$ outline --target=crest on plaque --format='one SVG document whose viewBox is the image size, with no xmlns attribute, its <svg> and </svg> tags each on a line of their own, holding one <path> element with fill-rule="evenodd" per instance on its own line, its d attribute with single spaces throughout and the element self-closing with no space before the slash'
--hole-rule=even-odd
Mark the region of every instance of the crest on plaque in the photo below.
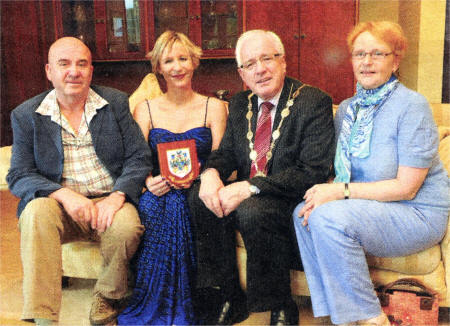
<svg viewBox="0 0 450 326">
<path fill-rule="evenodd" d="M 178 177 L 182 178 L 188 174 L 192 169 L 190 154 L 189 148 L 180 148 L 173 150 L 167 150 L 166 154 L 167 156 L 169 171 Z"/>
<path fill-rule="evenodd" d="M 178 141 L 157 144 L 159 164 L 160 164 L 161 175 L 167 179 L 172 183 L 179 186 L 192 182 L 199 174 L 199 166 L 197 156 L 195 141 L 194 139 Z"/>
</svg>

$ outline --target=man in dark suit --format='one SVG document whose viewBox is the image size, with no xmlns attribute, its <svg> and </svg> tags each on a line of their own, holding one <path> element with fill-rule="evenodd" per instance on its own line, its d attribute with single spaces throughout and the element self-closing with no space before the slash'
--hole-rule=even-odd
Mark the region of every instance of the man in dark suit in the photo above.
<svg viewBox="0 0 450 326">
<path fill-rule="evenodd" d="M 151 168 L 150 150 L 139 128 L 130 114 L 127 95 L 111 88 L 90 86 L 93 70 L 90 51 L 80 40 L 70 37 L 65 37 L 58 40 L 50 47 L 46 69 L 47 78 L 52 82 L 54 89 L 43 93 L 21 104 L 11 114 L 14 139 L 10 169 L 7 178 L 10 190 L 21 199 L 18 209 L 19 223 L 21 234 L 21 253 L 24 276 L 23 284 L 24 302 L 22 319 L 34 321 L 37 325 L 48 325 L 58 320 L 61 303 L 61 280 L 62 274 L 61 243 L 79 239 L 99 241 L 104 262 L 104 268 L 95 286 L 90 318 L 92 324 L 105 324 L 114 320 L 118 312 L 119 302 L 127 293 L 127 280 L 128 264 L 138 246 L 143 229 L 135 208 L 145 180 Z"/>
<path fill-rule="evenodd" d="M 234 228 L 241 233 L 247 252 L 247 286 L 246 297 L 249 316 L 247 323 L 278 324 L 298 324 L 298 310 L 290 295 L 290 270 L 293 260 L 299 261 L 291 217 L 294 206 L 303 196 L 305 191 L 317 182 L 325 182 L 329 176 L 334 155 L 334 131 L 331 98 L 320 90 L 287 77 L 284 48 L 278 36 L 270 31 L 254 30 L 242 34 L 236 45 L 236 56 L 239 74 L 250 90 L 239 93 L 231 99 L 226 132 L 218 150 L 213 151 L 202 172 L 200 185 L 195 185 L 190 195 L 190 204 L 197 236 L 198 260 L 198 272 L 197 287 L 217 287 L 221 288 L 222 304 L 214 323 L 223 324 L 236 322 L 242 315 L 237 302 L 244 298 L 239 293 L 235 253 Z M 236 169 L 238 179 L 232 183 L 225 182 Z"/>
</svg>

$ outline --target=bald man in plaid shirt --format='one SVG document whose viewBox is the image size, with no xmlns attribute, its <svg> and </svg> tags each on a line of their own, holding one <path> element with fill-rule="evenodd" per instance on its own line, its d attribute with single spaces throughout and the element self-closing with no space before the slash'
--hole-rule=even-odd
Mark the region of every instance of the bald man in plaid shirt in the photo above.
<svg viewBox="0 0 450 326">
<path fill-rule="evenodd" d="M 11 167 L 7 177 L 10 190 L 21 199 L 18 209 L 19 223 L 21 234 L 21 253 L 24 275 L 23 283 L 24 303 L 22 318 L 40 325 L 49 325 L 59 320 L 62 293 L 61 286 L 62 270 L 61 243 L 82 239 L 99 242 L 104 262 L 103 270 L 94 288 L 94 299 L 90 314 L 91 325 L 103 325 L 115 320 L 127 290 L 128 263 L 137 249 L 144 229 L 135 208 L 145 180 L 151 168 L 150 150 L 139 128 L 130 114 L 127 95 L 111 88 L 91 86 L 92 72 L 91 52 L 79 39 L 64 36 L 50 46 L 46 71 L 47 77 L 52 83 L 55 89 L 43 93 L 23 103 L 12 112 L 11 117 L 14 137 Z"/>
</svg>

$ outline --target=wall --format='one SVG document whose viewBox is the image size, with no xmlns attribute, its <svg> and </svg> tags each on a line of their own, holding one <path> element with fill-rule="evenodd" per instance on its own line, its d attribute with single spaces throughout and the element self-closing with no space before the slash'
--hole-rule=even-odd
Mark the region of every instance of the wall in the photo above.
<svg viewBox="0 0 450 326">
<path fill-rule="evenodd" d="M 415 90 L 418 90 L 418 82 L 417 78 L 418 74 L 420 34 L 420 1 L 402 1 L 400 4 L 400 9 L 402 14 L 399 18 L 400 25 L 402 26 L 409 41 L 409 46 L 406 57 L 403 60 L 400 67 L 400 76 L 403 83 L 408 87 Z"/>
<path fill-rule="evenodd" d="M 359 21 L 385 20 L 388 20 L 398 22 L 399 10 L 399 0 L 382 0 L 378 1 L 370 0 L 359 0 Z"/>
<path fill-rule="evenodd" d="M 419 92 L 425 96 L 431 102 L 440 103 L 442 96 L 442 83 L 445 25 L 445 0 L 384 0 L 380 1 L 366 0 L 360 0 L 360 21 L 377 20 L 390 20 L 398 23 L 402 26 L 409 41 L 409 48 L 406 56 L 399 67 L 400 79 L 406 86 Z"/>
<path fill-rule="evenodd" d="M 26 99 L 38 94 L 48 87 L 44 71 L 44 65 L 46 58 L 44 47 L 46 43 L 46 33 L 43 32 L 40 15 L 42 11 L 41 3 L 34 1 L 0 1 L 1 15 L 1 90 L 0 133 L 1 145 L 7 145 L 12 143 L 12 136 L 10 118 L 10 111 Z"/>
<path fill-rule="evenodd" d="M 421 94 L 425 95 L 430 102 L 437 103 L 441 102 L 442 96 L 443 57 L 444 53 L 444 46 L 446 2 L 443 0 L 427 0 L 421 2 L 420 19 L 420 30 L 418 66 L 417 83 L 417 89 Z M 407 3 L 411 0 L 402 0 Z"/>
<path fill-rule="evenodd" d="M 450 0 L 447 0 L 446 11 L 446 30 L 445 34 L 444 55 L 444 61 L 443 66 L 444 64 L 443 80 L 442 103 L 450 103 Z"/>
</svg>

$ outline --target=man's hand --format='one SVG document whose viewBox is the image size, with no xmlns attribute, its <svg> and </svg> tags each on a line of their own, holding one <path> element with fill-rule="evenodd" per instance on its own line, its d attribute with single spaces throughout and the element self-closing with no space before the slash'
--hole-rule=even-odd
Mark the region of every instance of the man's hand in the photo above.
<svg viewBox="0 0 450 326">
<path fill-rule="evenodd" d="M 67 213 L 74 221 L 90 223 L 92 220 L 96 220 L 98 212 L 96 206 L 93 201 L 82 195 L 68 188 L 62 188 L 50 194 L 49 197 L 54 199 L 58 201 L 64 208 Z"/>
<path fill-rule="evenodd" d="M 222 218 L 224 214 L 219 198 L 219 190 L 223 188 L 224 185 L 220 178 L 217 170 L 211 168 L 202 173 L 201 178 L 201 183 L 199 193 L 199 197 L 203 202 L 207 208 L 213 212 L 217 217 Z"/>
<path fill-rule="evenodd" d="M 95 203 L 98 211 L 98 215 L 96 219 L 91 219 L 91 227 L 97 230 L 99 234 L 103 232 L 109 227 L 110 227 L 113 221 L 115 213 L 122 207 L 125 201 L 125 195 L 117 192 L 113 192 L 108 196 L 101 200 Z"/>
<path fill-rule="evenodd" d="M 249 189 L 250 183 L 246 181 L 242 181 L 240 182 L 236 182 L 229 185 L 220 189 L 219 194 L 220 203 L 224 214 L 226 216 L 236 209 L 242 201 L 252 196 Z"/>
</svg>

